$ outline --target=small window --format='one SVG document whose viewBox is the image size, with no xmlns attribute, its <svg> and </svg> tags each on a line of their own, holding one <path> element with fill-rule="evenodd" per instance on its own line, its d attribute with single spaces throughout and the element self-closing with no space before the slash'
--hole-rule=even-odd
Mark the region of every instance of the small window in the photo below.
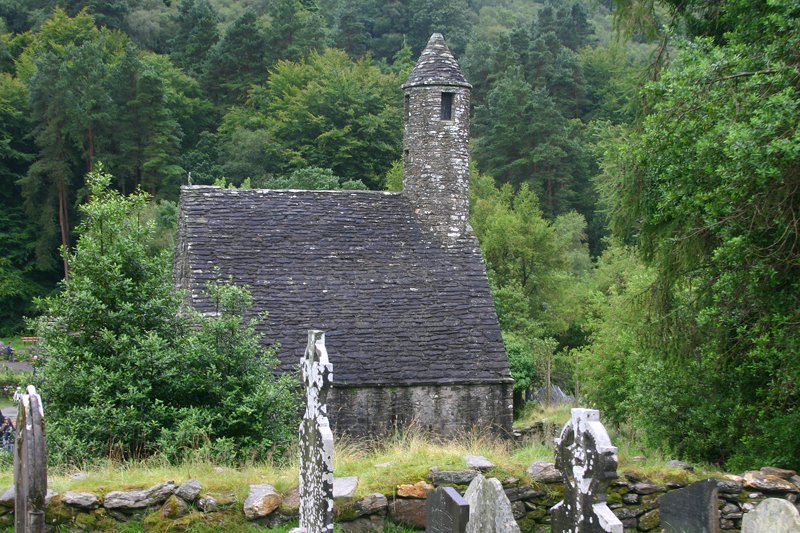
<svg viewBox="0 0 800 533">
<path fill-rule="evenodd" d="M 452 109 L 453 93 L 442 93 L 441 106 L 441 120 L 452 120 Z"/>
<path fill-rule="evenodd" d="M 405 93 L 404 106 L 405 116 L 407 120 L 409 118 L 410 110 L 410 95 Z"/>
</svg>

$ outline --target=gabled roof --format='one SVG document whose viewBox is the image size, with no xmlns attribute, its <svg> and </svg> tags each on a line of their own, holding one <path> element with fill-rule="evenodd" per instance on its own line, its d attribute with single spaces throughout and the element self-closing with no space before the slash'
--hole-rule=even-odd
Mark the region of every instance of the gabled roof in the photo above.
<svg viewBox="0 0 800 533">
<path fill-rule="evenodd" d="M 187 290 L 192 305 L 201 312 L 214 312 L 200 290 L 218 266 L 222 275 L 250 285 L 255 301 L 255 312 L 269 311 L 263 331 L 268 342 L 282 344 L 278 354 L 284 370 L 294 369 L 304 351 L 308 329 L 324 329 L 329 356 L 334 366 L 334 386 L 371 386 L 511 382 L 510 373 L 477 239 L 471 234 L 455 243 L 444 243 L 420 223 L 403 193 L 359 191 L 239 190 L 197 186 L 182 188 L 175 270 L 175 284 Z"/>
<path fill-rule="evenodd" d="M 422 53 L 407 81 L 402 88 L 424 85 L 436 85 L 472 87 L 465 78 L 456 60 L 445 43 L 443 36 L 439 33 L 433 33 L 426 47 Z"/>
</svg>

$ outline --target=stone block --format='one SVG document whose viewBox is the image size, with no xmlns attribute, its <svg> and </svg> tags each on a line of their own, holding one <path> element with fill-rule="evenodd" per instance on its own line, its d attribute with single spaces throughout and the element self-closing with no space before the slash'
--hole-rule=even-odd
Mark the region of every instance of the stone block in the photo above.
<svg viewBox="0 0 800 533">
<path fill-rule="evenodd" d="M 243 505 L 243 509 L 245 516 L 248 520 L 256 520 L 267 516 L 280 506 L 282 499 L 273 486 L 268 484 L 259 484 L 257 485 L 249 485 L 249 493 Z"/>
<path fill-rule="evenodd" d="M 440 471 L 429 474 L 428 477 L 435 486 L 448 485 L 469 485 L 472 481 L 479 473 L 475 470 L 463 470 L 459 471 Z"/>
<path fill-rule="evenodd" d="M 492 468 L 495 468 L 495 465 L 485 457 L 481 456 L 471 455 L 467 455 L 463 457 L 466 463 L 468 468 L 476 470 L 483 472 Z"/>
<path fill-rule="evenodd" d="M 556 469 L 555 465 L 556 464 L 542 461 L 535 461 L 530 464 L 526 471 L 530 475 L 532 480 L 546 483 L 559 482 L 562 480 L 562 475 L 560 471 Z"/>
<path fill-rule="evenodd" d="M 333 483 L 333 490 L 332 494 L 334 499 L 345 498 L 351 498 L 355 493 L 358 483 L 358 477 L 354 476 L 348 476 L 350 477 L 334 478 Z"/>
<path fill-rule="evenodd" d="M 769 498 L 760 503 L 754 510 L 748 513 L 743 517 L 741 533 L 800 533 L 800 514 L 795 506 L 785 500 L 774 498 Z"/>
<path fill-rule="evenodd" d="M 100 501 L 97 495 L 87 492 L 82 492 L 68 491 L 61 497 L 61 502 L 67 505 L 90 510 L 97 509 L 100 505 Z"/>
<path fill-rule="evenodd" d="M 744 487 L 749 489 L 762 490 L 774 492 L 776 491 L 791 492 L 799 492 L 798 488 L 791 482 L 775 475 L 765 473 L 761 471 L 747 471 L 744 476 Z"/>
<path fill-rule="evenodd" d="M 189 513 L 189 508 L 187 503 L 181 498 L 174 494 L 169 497 L 160 510 L 160 515 L 164 518 L 174 520 L 183 517 Z"/>
<path fill-rule="evenodd" d="M 112 491 L 107 494 L 104 499 L 103 506 L 107 509 L 111 509 L 124 512 L 144 509 L 162 504 L 177 490 L 177 485 L 172 481 L 167 481 L 145 490 L 124 492 L 118 491 Z"/>
<path fill-rule="evenodd" d="M 486 479 L 483 475 L 478 475 L 470 484 L 464 496 L 464 500 L 469 504 L 469 521 L 466 528 L 466 533 L 519 533 L 520 529 L 514 518 L 510 502 L 503 489 L 500 481 L 495 478 Z"/>
<path fill-rule="evenodd" d="M 190 503 L 196 500 L 202 490 L 202 484 L 196 480 L 188 480 L 182 484 L 176 489 L 175 494 L 183 500 Z"/>
<path fill-rule="evenodd" d="M 463 497 L 451 487 L 442 487 L 428 491 L 426 503 L 426 533 L 465 533 L 470 516 L 470 506 Z"/>
<path fill-rule="evenodd" d="M 397 494 L 399 497 L 425 499 L 428 491 L 433 489 L 434 486 L 424 481 L 421 481 L 413 485 L 408 484 L 398 485 Z"/>
<path fill-rule="evenodd" d="M 404 500 L 395 500 L 389 504 L 389 517 L 392 522 L 420 529 L 425 529 L 426 519 L 426 500 L 406 499 Z"/>
<path fill-rule="evenodd" d="M 697 533 L 719 533 L 719 505 L 717 489 L 718 480 L 710 478 L 692 484 L 685 488 L 669 492 L 660 497 L 661 527 L 667 533 L 681 533 L 689 531 Z"/>
</svg>

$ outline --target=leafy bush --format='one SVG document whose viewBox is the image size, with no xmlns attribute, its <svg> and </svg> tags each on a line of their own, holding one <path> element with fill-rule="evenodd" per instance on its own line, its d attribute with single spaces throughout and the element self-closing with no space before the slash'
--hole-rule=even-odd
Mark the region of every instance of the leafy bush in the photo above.
<svg viewBox="0 0 800 533">
<path fill-rule="evenodd" d="M 65 254 L 70 266 L 70 278 L 59 295 L 41 301 L 46 313 L 37 323 L 41 342 L 38 384 L 47 409 L 51 459 L 57 462 L 81 462 L 97 457 L 139 458 L 161 453 L 173 460 L 201 447 L 217 454 L 216 459 L 230 461 L 259 456 L 287 444 L 293 434 L 299 409 L 291 377 L 275 378 L 273 353 L 261 349 L 253 320 L 243 323 L 242 314 L 252 302 L 247 290 L 219 280 L 205 288 L 217 306 L 216 316 L 202 316 L 181 307 L 181 295 L 172 291 L 170 254 L 163 251 L 152 257 L 146 253 L 156 230 L 155 223 L 141 223 L 149 198 L 141 192 L 125 197 L 107 188 L 111 178 L 101 171 L 88 176 L 93 199 L 81 208 L 86 219 L 79 228 L 81 236 L 74 252 Z"/>
</svg>

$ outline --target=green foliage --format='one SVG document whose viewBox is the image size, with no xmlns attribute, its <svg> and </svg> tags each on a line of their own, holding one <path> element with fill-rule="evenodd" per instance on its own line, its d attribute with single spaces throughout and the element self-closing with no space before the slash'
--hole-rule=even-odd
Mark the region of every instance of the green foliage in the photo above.
<svg viewBox="0 0 800 533">
<path fill-rule="evenodd" d="M 271 174 L 285 175 L 297 169 L 308 167 L 328 168 L 346 180 L 361 180 L 369 187 L 378 189 L 381 177 L 400 156 L 402 99 L 397 76 L 382 74 L 365 59 L 352 63 L 343 51 L 329 50 L 323 54 L 312 53 L 308 60 L 300 63 L 279 62 L 266 86 L 253 88 L 245 106 L 233 109 L 225 118 L 222 128 L 223 145 L 229 156 L 229 163 L 224 172 L 232 179 L 241 181 L 247 176 L 258 182 Z"/>
<path fill-rule="evenodd" d="M 386 173 L 383 180 L 386 190 L 393 191 L 403 191 L 403 165 L 402 160 L 398 160 L 393 162 L 391 168 Z"/>
<path fill-rule="evenodd" d="M 248 10 L 228 27 L 222 40 L 210 49 L 203 67 L 202 83 L 210 99 L 225 109 L 235 103 L 241 104 L 247 96 L 247 91 L 251 85 L 263 84 L 267 78 L 267 71 L 270 65 L 269 58 L 263 53 L 268 46 L 265 31 L 257 25 L 255 12 Z"/>
<path fill-rule="evenodd" d="M 138 50 L 131 44 L 126 49 L 125 54 L 119 64 L 113 69 L 108 83 L 113 104 L 112 112 L 117 128 L 112 132 L 111 137 L 117 152 L 111 160 L 122 191 L 135 189 L 140 186 L 155 195 L 156 191 L 162 196 L 177 197 L 176 185 L 184 170 L 177 164 L 180 135 L 180 129 L 167 107 L 166 88 L 163 79 L 151 68 L 138 58 Z"/>
<path fill-rule="evenodd" d="M 366 190 L 366 186 L 359 180 L 344 180 L 334 175 L 330 169 L 324 169 L 313 167 L 295 170 L 289 177 L 274 177 L 257 184 L 258 188 L 279 189 L 331 190 L 346 189 Z"/>
<path fill-rule="evenodd" d="M 438 32 L 444 35 L 451 50 L 456 56 L 460 56 L 466 48 L 472 24 L 468 17 L 469 9 L 465 0 L 410 0 L 408 4 L 409 20 L 409 38 L 411 47 L 417 57 L 422 52 L 432 33 Z"/>
<path fill-rule="evenodd" d="M 497 190 L 492 178 L 472 171 L 470 194 L 470 221 L 479 239 L 486 262 L 494 300 L 515 384 L 515 408 L 518 413 L 524 402 L 524 392 L 532 386 L 541 384 L 556 372 L 569 373 L 553 356 L 560 345 L 556 337 L 561 337 L 582 318 L 578 297 L 581 286 L 579 280 L 585 275 L 589 261 L 584 232 L 586 224 L 581 215 L 574 213 L 559 219 L 555 227 L 544 219 L 536 195 L 524 184 L 515 195 L 509 183 Z M 563 348 L 574 348 L 565 342 Z"/>
<path fill-rule="evenodd" d="M 516 188 L 526 182 L 542 201 L 543 210 L 551 219 L 574 208 L 588 218 L 593 208 L 593 201 L 587 198 L 589 179 L 592 168 L 591 156 L 585 147 L 583 124 L 578 119 L 585 119 L 592 105 L 586 98 L 586 81 L 576 50 L 590 42 L 592 30 L 582 9 L 577 3 L 557 2 L 541 9 L 531 25 L 526 28 L 517 28 L 497 35 L 496 44 L 489 42 L 476 43 L 468 51 L 466 62 L 468 74 L 475 87 L 473 98 L 476 104 L 474 118 L 476 142 L 473 153 L 481 171 L 491 174 L 501 183 L 510 183 Z"/>
<path fill-rule="evenodd" d="M 33 315 L 35 311 L 30 303 L 34 297 L 46 294 L 53 289 L 57 278 L 57 272 L 37 270 L 34 248 L 39 237 L 34 224 L 28 219 L 22 206 L 21 191 L 16 182 L 24 175 L 35 147 L 24 137 L 30 126 L 28 118 L 28 92 L 23 84 L 6 73 L 0 73 L 0 299 L 4 303 L 0 308 L 0 335 L 9 335 L 21 331 L 24 325 L 21 318 L 23 314 Z"/>
<path fill-rule="evenodd" d="M 175 35 L 168 44 L 171 51 L 170 56 L 176 66 L 183 68 L 196 76 L 205 61 L 210 49 L 218 42 L 220 37 L 217 27 L 219 19 L 213 6 L 206 0 L 182 0 L 178 7 L 178 14 L 174 17 L 177 28 Z"/>
<path fill-rule="evenodd" d="M 764 464 L 793 467 L 800 452 L 798 428 L 800 363 L 796 323 L 800 318 L 797 300 L 800 274 L 796 239 L 800 150 L 797 47 L 800 12 L 795 2 L 779 0 L 753 8 L 749 3 L 734 1 L 723 4 L 721 17 L 736 28 L 721 41 L 706 36 L 681 43 L 681 59 L 664 72 L 661 80 L 650 85 L 645 95 L 653 107 L 642 128 L 614 151 L 602 185 L 617 234 L 636 232 L 642 259 L 653 268 L 655 279 L 646 296 L 650 322 L 640 332 L 639 342 L 660 359 L 694 369 L 661 376 L 648 388 L 661 391 L 670 386 L 679 391 L 695 389 L 711 392 L 703 399 L 684 400 L 679 393 L 660 399 L 651 415 L 660 421 L 646 426 L 648 432 L 691 457 L 723 460 L 740 467 Z M 686 443 L 699 434 L 706 436 L 695 446 Z M 724 422 L 712 413 L 724 413 Z"/>
<path fill-rule="evenodd" d="M 74 252 L 67 254 L 73 277 L 60 294 L 41 301 L 46 316 L 37 322 L 41 339 L 37 381 L 48 411 L 48 437 L 52 442 L 50 458 L 56 462 L 79 462 L 102 456 L 139 459 L 159 452 L 173 460 L 204 444 L 220 461 L 235 461 L 247 457 L 257 457 L 286 444 L 293 433 L 290 423 L 297 416 L 292 377 L 276 378 L 271 371 L 275 363 L 271 353 L 260 348 L 260 337 L 254 334 L 255 319 L 245 322 L 241 315 L 253 303 L 248 291 L 221 280 L 208 285 L 206 291 L 218 307 L 215 316 L 197 316 L 181 307 L 180 295 L 171 292 L 171 256 L 167 250 L 150 257 L 147 252 L 157 224 L 142 222 L 148 207 L 147 195 L 139 192 L 126 197 L 107 189 L 112 177 L 101 172 L 89 175 L 92 200 L 80 208 L 86 218 L 78 230 L 81 235 Z"/>
</svg>

